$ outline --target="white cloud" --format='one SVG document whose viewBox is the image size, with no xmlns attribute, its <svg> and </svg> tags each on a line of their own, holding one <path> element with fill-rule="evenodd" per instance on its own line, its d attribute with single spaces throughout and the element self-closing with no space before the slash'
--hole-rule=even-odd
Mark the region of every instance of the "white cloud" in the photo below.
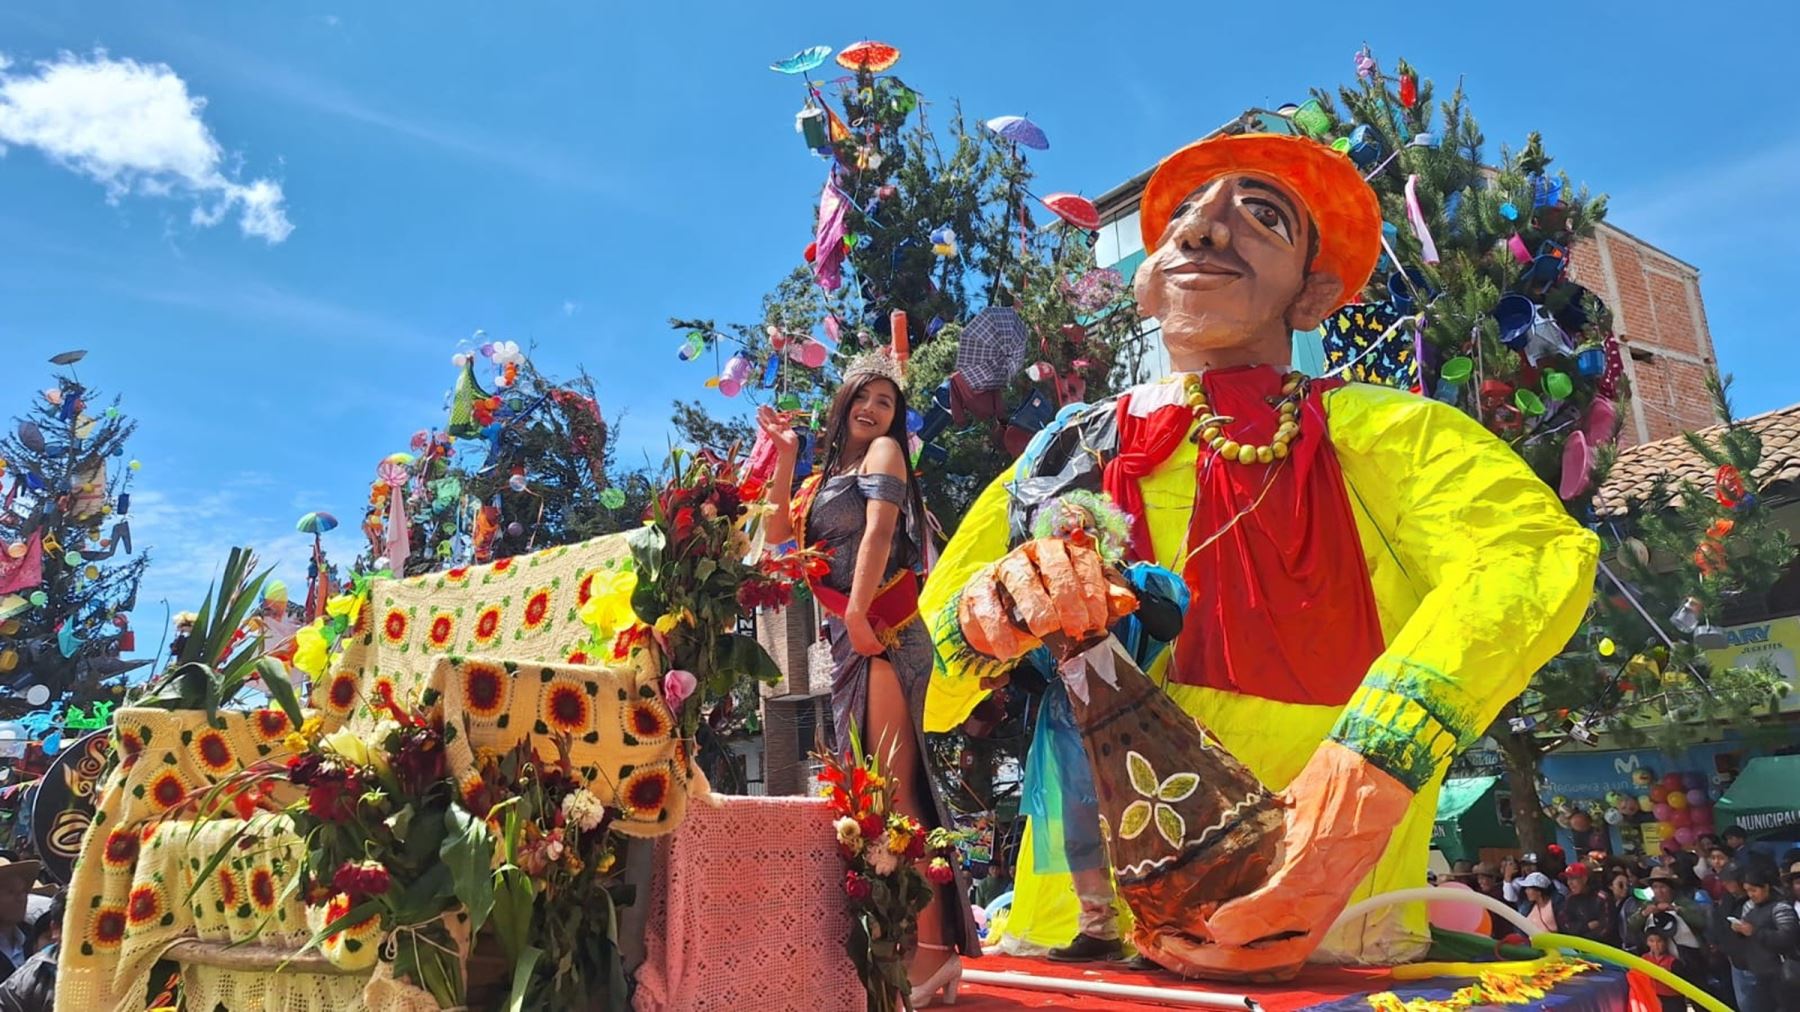
<svg viewBox="0 0 1800 1012">
<path fill-rule="evenodd" d="M 566 317 L 571 317 L 577 314 L 581 310 L 581 305 L 578 301 L 572 300 L 565 300 L 562 304 L 562 314 Z"/>
<path fill-rule="evenodd" d="M 103 49 L 85 57 L 66 52 L 23 73 L 8 73 L 10 64 L 0 57 L 0 144 L 34 148 L 56 163 L 100 183 L 113 203 L 131 195 L 192 199 L 196 205 L 190 217 L 196 226 L 211 227 L 235 211 L 243 234 L 279 244 L 292 232 L 280 184 L 267 178 L 240 183 L 225 172 L 226 154 L 201 117 L 207 100 L 190 94 L 186 82 L 165 64 L 112 59 Z"/>
</svg>

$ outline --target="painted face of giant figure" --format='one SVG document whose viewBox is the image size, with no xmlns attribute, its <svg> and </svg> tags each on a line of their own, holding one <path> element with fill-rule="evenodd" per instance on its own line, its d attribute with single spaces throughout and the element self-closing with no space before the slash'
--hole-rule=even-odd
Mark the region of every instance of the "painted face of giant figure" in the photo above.
<svg viewBox="0 0 1800 1012">
<path fill-rule="evenodd" d="M 1159 319 L 1173 368 L 1184 371 L 1252 364 L 1287 364 L 1292 331 L 1314 329 L 1337 304 L 1343 281 L 1312 266 L 1319 242 L 1316 226 L 1304 204 L 1290 188 L 1269 178 L 1244 172 L 1219 176 L 1189 194 L 1175 210 L 1156 248 L 1138 268 L 1134 283 L 1140 314 Z"/>
</svg>

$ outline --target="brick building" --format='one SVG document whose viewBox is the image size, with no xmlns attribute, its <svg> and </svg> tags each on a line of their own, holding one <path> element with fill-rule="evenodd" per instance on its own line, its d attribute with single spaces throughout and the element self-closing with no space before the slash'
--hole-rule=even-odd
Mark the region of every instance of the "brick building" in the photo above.
<svg viewBox="0 0 1800 1012">
<path fill-rule="evenodd" d="M 1613 312 L 1615 333 L 1623 343 L 1624 365 L 1633 393 L 1621 423 L 1620 443 L 1627 446 L 1651 442 L 1716 423 L 1705 377 L 1718 368 L 1700 292 L 1698 269 L 1615 226 L 1602 223 L 1593 238 L 1575 245 L 1570 277 L 1600 297 Z M 1129 278 L 1145 255 L 1139 233 L 1138 200 L 1152 170 L 1148 169 L 1096 199 L 1102 222 L 1095 250 L 1097 265 L 1115 267 Z M 1145 321 L 1143 332 L 1153 346 L 1146 350 L 1148 376 L 1167 370 L 1167 362 L 1156 339 L 1159 328 L 1154 321 Z M 1295 367 L 1306 371 L 1308 357 L 1297 344 Z"/>
</svg>

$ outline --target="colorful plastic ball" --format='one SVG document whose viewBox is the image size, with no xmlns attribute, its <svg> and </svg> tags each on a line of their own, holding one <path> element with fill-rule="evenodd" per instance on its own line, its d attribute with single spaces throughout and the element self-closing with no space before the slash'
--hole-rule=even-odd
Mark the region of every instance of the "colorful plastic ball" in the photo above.
<svg viewBox="0 0 1800 1012">
<path fill-rule="evenodd" d="M 1430 925 L 1443 930 L 1467 933 L 1472 933 L 1478 929 L 1484 910 L 1474 902 L 1432 902 L 1428 904 Z M 1443 891 L 1458 890 L 1467 893 L 1474 892 L 1469 886 L 1461 882 L 1452 881 L 1439 884 L 1436 888 Z"/>
<path fill-rule="evenodd" d="M 1678 811 L 1686 809 L 1688 801 L 1685 791 L 1670 791 L 1666 798 L 1665 803 L 1671 808 Z"/>
</svg>

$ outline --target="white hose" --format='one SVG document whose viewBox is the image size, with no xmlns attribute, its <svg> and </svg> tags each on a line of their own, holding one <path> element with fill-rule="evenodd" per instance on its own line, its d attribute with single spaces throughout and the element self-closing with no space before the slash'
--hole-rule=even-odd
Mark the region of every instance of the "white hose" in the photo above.
<svg viewBox="0 0 1800 1012">
<path fill-rule="evenodd" d="M 1053 977 L 1043 977 L 1017 972 L 999 972 L 965 969 L 962 974 L 962 982 L 1006 988 L 1148 1000 L 1164 1004 L 1238 1010 L 1236 1012 L 1260 1012 L 1262 1006 L 1248 996 L 1170 988 L 1131 985 Z"/>
</svg>

